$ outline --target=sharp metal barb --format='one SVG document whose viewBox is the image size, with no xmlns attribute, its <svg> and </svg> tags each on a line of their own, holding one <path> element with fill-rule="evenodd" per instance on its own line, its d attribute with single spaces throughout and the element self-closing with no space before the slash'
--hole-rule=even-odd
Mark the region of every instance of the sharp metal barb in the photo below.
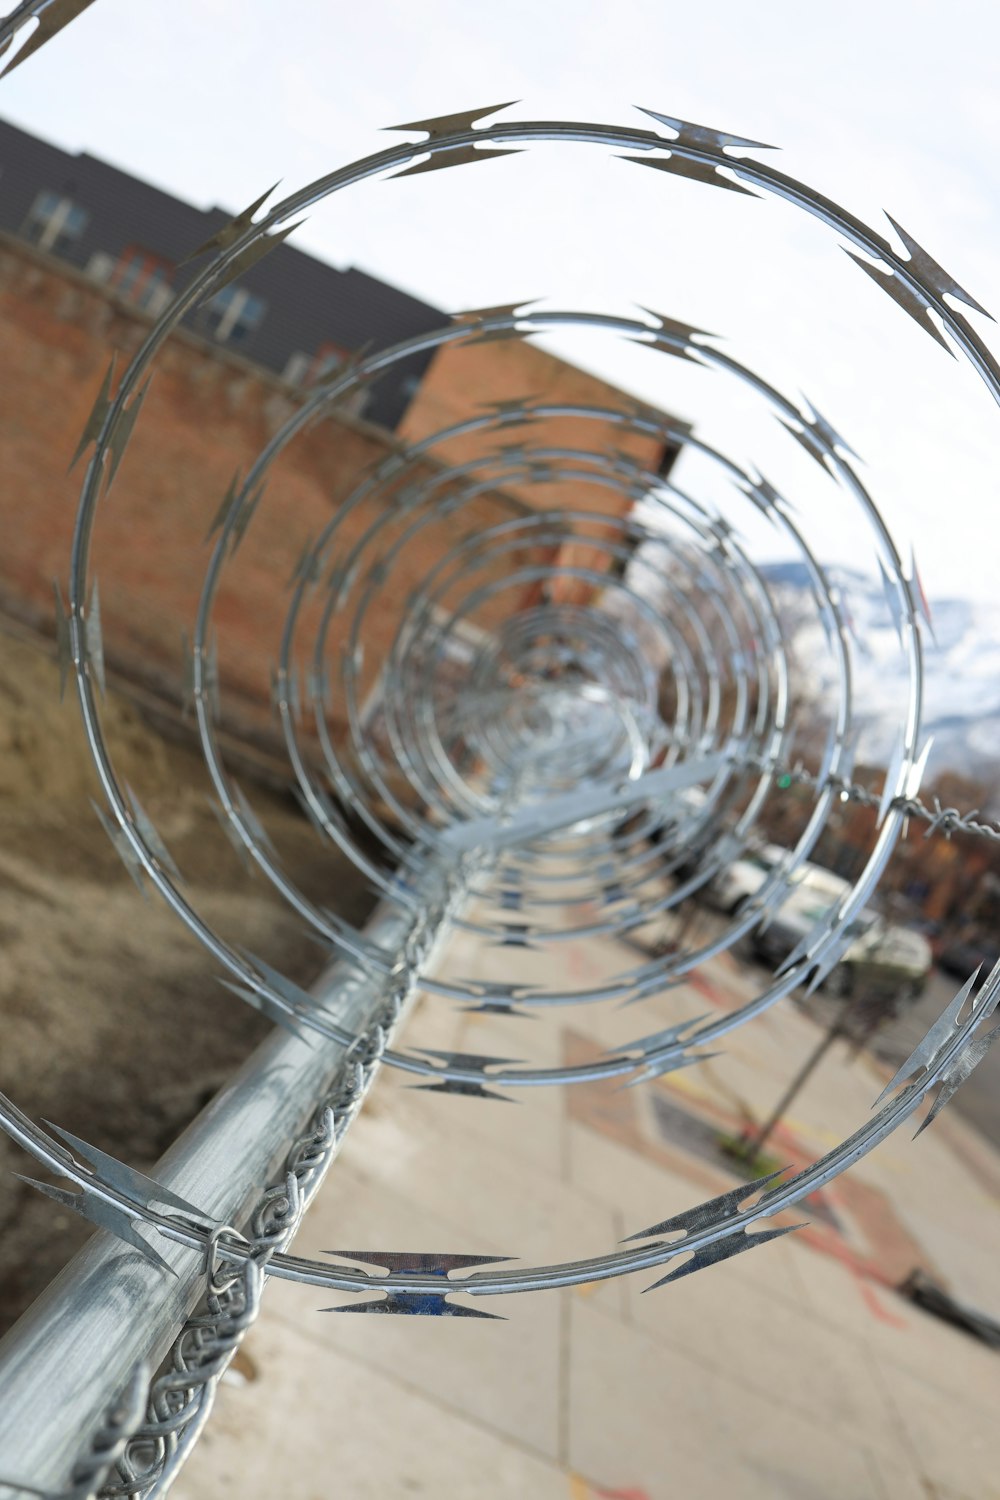
<svg viewBox="0 0 1000 1500">
<path fill-rule="evenodd" d="M 279 184 L 275 183 L 243 211 L 230 220 L 197 248 L 178 263 L 182 266 L 211 251 L 225 249 L 235 243 L 249 228 L 254 215 L 276 189 Z"/>
<path fill-rule="evenodd" d="M 421 1047 L 416 1050 L 427 1058 L 442 1060 L 442 1072 L 458 1071 L 477 1074 L 481 1080 L 459 1080 L 448 1078 L 438 1082 L 411 1086 L 416 1089 L 512 1102 L 509 1097 L 484 1086 L 492 1080 L 487 1068 L 517 1065 L 521 1060 Z"/>
<path fill-rule="evenodd" d="M 208 541 L 216 531 L 223 527 L 238 502 L 237 498 L 241 483 L 239 471 L 235 471 L 230 481 L 222 501 L 206 533 L 205 540 Z"/>
<path fill-rule="evenodd" d="M 800 1223 L 750 1233 L 740 1228 L 734 1232 L 694 1251 L 689 1260 L 643 1290 L 651 1291 L 712 1265 L 718 1264 L 735 1256 L 758 1247 L 802 1227 Z"/>
<path fill-rule="evenodd" d="M 499 319 L 509 320 L 525 309 L 533 306 L 544 298 L 526 298 L 512 303 L 462 311 L 451 314 L 454 321 L 461 323 L 471 322 L 478 323 Z M 511 404 L 506 402 L 482 403 L 484 409 Z M 527 395 L 520 400 L 526 401 L 537 400 L 539 396 Z"/>
<path fill-rule="evenodd" d="M 688 1032 L 709 1018 L 707 1012 L 680 1022 L 651 1035 L 646 1036 L 631 1043 L 626 1043 L 615 1049 L 617 1054 L 638 1051 L 644 1056 L 657 1052 L 678 1042 Z"/>
<path fill-rule="evenodd" d="M 305 542 L 290 579 L 291 586 L 299 584 L 308 585 L 318 581 L 321 571 L 321 561 L 315 550 L 315 539 L 311 538 Z"/>
<path fill-rule="evenodd" d="M 507 464 L 512 465 L 520 463 L 529 463 L 531 451 L 523 441 L 520 442 L 497 444 L 492 453 L 497 457 L 502 457 Z"/>
<path fill-rule="evenodd" d="M 310 699 L 322 709 L 329 708 L 330 687 L 328 671 L 325 667 L 310 667 L 306 674 L 306 692 Z"/>
<path fill-rule="evenodd" d="M 511 1257 L 500 1255 L 470 1255 L 466 1254 L 367 1250 L 359 1251 L 339 1250 L 325 1250 L 324 1254 L 377 1267 L 389 1274 L 410 1275 L 435 1275 L 446 1277 L 452 1270 L 463 1270 L 471 1267 L 509 1262 Z"/>
<path fill-rule="evenodd" d="M 64 700 L 66 684 L 70 672 L 74 667 L 72 640 L 69 617 L 64 606 L 58 581 L 53 580 L 53 588 L 55 603 L 55 615 L 58 663 L 60 680 L 59 694 L 60 702 Z"/>
<path fill-rule="evenodd" d="M 904 795 L 908 799 L 916 797 L 922 783 L 934 741 L 934 736 L 928 736 L 917 758 L 908 774 Z"/>
<path fill-rule="evenodd" d="M 315 1032 L 308 1029 L 297 1018 L 297 1014 L 291 1014 L 270 996 L 247 986 L 241 985 L 222 977 L 218 981 L 224 987 L 257 1010 L 273 1023 L 297 1038 L 312 1045 L 315 1041 Z"/>
<path fill-rule="evenodd" d="M 650 472 L 648 465 L 634 454 L 622 449 L 613 449 L 610 456 L 614 470 L 629 477 L 647 476 Z"/>
<path fill-rule="evenodd" d="M 967 1079 L 976 1066 L 980 1063 L 1000 1033 L 1000 1025 L 996 1025 L 984 1036 L 971 1039 L 963 1049 L 959 1056 L 942 1076 L 939 1091 L 931 1107 L 914 1134 L 914 1138 L 920 1135 L 933 1121 Z"/>
<path fill-rule="evenodd" d="M 811 422 L 807 424 L 812 432 L 830 449 L 837 449 L 860 461 L 860 457 L 835 428 L 828 422 L 811 402 L 806 398 L 812 417 Z"/>
<path fill-rule="evenodd" d="M 760 195 L 736 182 L 720 175 L 717 167 L 712 164 L 691 160 L 675 154 L 665 158 L 652 158 L 645 156 L 621 155 L 620 159 L 673 174 L 697 182 L 717 187 L 756 198 Z"/>
<path fill-rule="evenodd" d="M 889 296 L 927 333 L 953 358 L 954 352 L 933 320 L 926 303 L 889 268 L 874 264 L 863 256 L 843 247 L 849 258 L 863 270 L 875 284 Z"/>
<path fill-rule="evenodd" d="M 755 140 L 691 123 L 639 106 L 640 111 L 675 132 L 675 142 L 679 145 L 689 145 L 695 148 L 724 151 L 731 148 L 773 150 L 777 148 Z"/>
<path fill-rule="evenodd" d="M 136 826 L 147 847 L 167 875 L 177 883 L 181 883 L 182 879 L 179 869 L 163 842 L 158 831 L 141 805 L 132 787 L 126 781 L 126 787 L 131 805 Z"/>
<path fill-rule="evenodd" d="M 423 1047 L 417 1047 L 415 1050 L 426 1056 L 436 1059 L 441 1059 L 446 1070 L 455 1069 L 468 1072 L 477 1072 L 488 1078 L 486 1070 L 490 1067 L 502 1067 L 521 1064 L 522 1059 L 496 1057 L 488 1055 L 468 1053 Z"/>
<path fill-rule="evenodd" d="M 393 179 L 417 174 L 440 170 L 464 164 L 471 164 L 507 154 L 520 154 L 519 148 L 480 147 L 469 145 L 438 152 L 419 163 L 392 174 Z"/>
<path fill-rule="evenodd" d="M 417 1275 L 439 1276 L 446 1281 L 450 1271 L 505 1262 L 510 1257 L 394 1252 L 327 1251 L 338 1258 L 377 1266 L 392 1275 L 408 1276 Z M 388 1285 L 385 1299 L 373 1302 L 344 1304 L 324 1311 L 391 1314 L 395 1315 L 499 1317 L 447 1301 L 448 1293 L 395 1291 Z"/>
<path fill-rule="evenodd" d="M 467 348 L 476 347 L 489 343 L 516 340 L 524 340 L 530 337 L 535 330 L 515 327 L 487 329 L 466 340 L 463 347 Z"/>
<path fill-rule="evenodd" d="M 7 76 L 50 41 L 92 4 L 94 0 L 50 0 L 49 4 L 37 16 L 38 26 L 5 69 L 2 76 Z M 10 40 L 0 50 L 0 55 L 4 52 Z"/>
<path fill-rule="evenodd" d="M 715 339 L 717 335 L 640 304 L 641 310 L 657 321 L 658 331 L 666 337 L 672 337 L 683 344 L 690 344 L 695 337 Z"/>
<path fill-rule="evenodd" d="M 289 979 L 248 949 L 243 949 L 244 955 L 259 977 L 285 1000 L 291 1010 L 313 1011 L 316 1007 L 315 997 Z"/>
<path fill-rule="evenodd" d="M 511 107 L 521 101 L 507 101 L 509 102 L 463 111 L 459 111 L 449 114 L 382 128 L 389 132 L 406 132 L 413 131 L 426 133 L 431 140 L 470 130 L 480 121 Z"/>
<path fill-rule="evenodd" d="M 140 893 L 145 896 L 146 892 L 143 880 L 143 867 L 132 845 L 124 831 L 92 798 L 91 804 L 112 844 L 116 852 L 128 871 Z"/>
<path fill-rule="evenodd" d="M 515 1002 L 521 999 L 525 994 L 530 992 L 530 986 L 513 982 L 494 981 L 464 978 L 456 981 L 458 985 L 486 1001 L 502 1003 Z"/>
<path fill-rule="evenodd" d="M 673 1051 L 670 1055 L 663 1057 L 652 1057 L 644 1062 L 636 1076 L 626 1081 L 621 1087 L 632 1088 L 657 1078 L 715 1058 L 723 1054 L 719 1052 L 691 1051 L 686 1052 Z"/>
<path fill-rule="evenodd" d="M 392 1293 L 379 1300 L 359 1304 L 353 1303 L 318 1309 L 323 1312 L 380 1314 L 416 1316 L 445 1316 L 483 1318 L 505 1320 L 502 1315 L 485 1312 L 449 1301 L 447 1294 L 424 1293 Z"/>
<path fill-rule="evenodd" d="M 800 429 L 779 417 L 779 423 L 825 471 L 829 472 L 827 460 L 832 457 L 831 446 L 816 429 L 802 418 L 803 425 Z"/>
<path fill-rule="evenodd" d="M 900 593 L 895 582 L 886 571 L 885 563 L 879 557 L 879 572 L 882 577 L 882 591 L 891 614 L 900 645 L 903 645 L 903 625 L 906 618 L 900 598 Z"/>
<path fill-rule="evenodd" d="M 876 826 L 881 827 L 895 799 L 906 752 L 905 735 L 901 730 L 894 744 L 893 752 L 886 770 L 885 778 L 876 818 Z"/>
<path fill-rule="evenodd" d="M 926 288 L 939 296 L 950 295 L 994 322 L 992 315 L 957 283 L 887 212 L 886 217 L 906 249 L 909 259 L 909 271 Z"/>
<path fill-rule="evenodd" d="M 74 1152 L 94 1170 L 95 1177 L 101 1184 L 124 1195 L 148 1209 L 158 1207 L 174 1210 L 195 1223 L 212 1225 L 216 1222 L 211 1216 L 151 1178 L 102 1151 L 64 1128 L 45 1120 L 45 1124 L 71 1146 Z"/>
<path fill-rule="evenodd" d="M 931 609 L 921 578 L 917 565 L 914 549 L 911 546 L 910 559 L 910 574 L 907 584 L 913 605 L 917 613 L 922 617 L 935 644 L 936 640 Z"/>
<path fill-rule="evenodd" d="M 232 819 L 226 811 L 219 803 L 214 796 L 207 794 L 206 799 L 213 811 L 229 841 L 239 857 L 245 871 L 252 873 L 254 866 L 249 853 Z"/>
<path fill-rule="evenodd" d="M 740 486 L 741 493 L 774 525 L 778 524 L 776 517 L 782 510 L 792 509 L 788 503 L 764 476 L 758 476 L 756 480 L 746 486 Z"/>
<path fill-rule="evenodd" d="M 436 1084 L 410 1085 L 412 1089 L 419 1091 L 437 1092 L 471 1098 L 479 1098 L 512 1103 L 516 1102 L 511 1096 L 500 1093 L 494 1089 L 489 1089 L 481 1084 L 449 1079 Z"/>
<path fill-rule="evenodd" d="M 113 355 L 96 400 L 85 425 L 77 448 L 69 464 L 69 472 L 73 469 L 87 447 L 99 438 L 112 404 L 111 391 L 116 359 Z"/>
<path fill-rule="evenodd" d="M 106 682 L 98 584 L 95 578 L 92 587 L 90 600 L 83 623 L 85 655 L 89 670 L 99 689 L 102 698 L 106 698 Z"/>
<path fill-rule="evenodd" d="M 321 389 L 326 386 L 341 382 L 350 377 L 354 383 L 354 389 L 374 378 L 376 371 L 363 371 L 361 367 L 374 346 L 374 340 L 368 339 L 351 353 L 350 357 L 343 362 L 334 366 L 326 373 L 314 380 L 312 389 Z M 320 414 L 324 415 L 330 410 L 328 406 L 320 409 Z"/>
<path fill-rule="evenodd" d="M 802 961 L 815 955 L 823 939 L 824 934 L 812 927 L 795 945 L 775 971 L 777 978 L 787 974 Z"/>
<path fill-rule="evenodd" d="M 242 492 L 234 503 L 236 508 L 230 529 L 231 542 L 230 556 L 235 556 L 249 525 L 266 489 L 266 481 L 261 481 L 254 492 L 248 496 Z"/>
<path fill-rule="evenodd" d="M 153 377 L 149 377 L 135 396 L 120 414 L 111 432 L 108 442 L 107 489 L 112 485 L 125 450 L 129 442 L 138 416 Z"/>
<path fill-rule="evenodd" d="M 713 339 L 717 336 L 702 329 L 644 306 L 640 305 L 642 311 L 657 321 L 657 328 L 650 331 L 654 337 L 635 335 L 629 339 L 640 346 L 658 350 L 700 364 L 705 363 L 697 357 L 699 346 L 693 343 L 693 338 Z"/>
<path fill-rule="evenodd" d="M 500 931 L 501 935 L 494 942 L 494 946 L 513 947 L 537 951 L 538 945 L 530 940 L 534 934 L 534 929 L 530 923 L 511 923 L 501 924 Z"/>
<path fill-rule="evenodd" d="M 311 799 L 307 798 L 300 790 L 296 789 L 296 798 L 303 811 L 318 833 L 326 840 L 329 836 L 329 830 L 324 824 L 324 817 L 338 827 L 342 826 L 341 822 L 328 798 L 321 792 L 314 788 L 312 797 L 320 801 L 323 812 L 323 818 L 316 810 Z"/>
<path fill-rule="evenodd" d="M 485 1000 L 477 1004 L 466 1004 L 461 1007 L 462 1013 L 469 1014 L 497 1015 L 514 1019 L 536 1020 L 537 1018 L 530 1012 L 520 1008 L 515 1002 L 496 999 Z"/>
<path fill-rule="evenodd" d="M 210 710 L 217 719 L 220 712 L 220 695 L 217 639 L 213 637 L 202 654 L 203 680 Z"/>
<path fill-rule="evenodd" d="M 528 406 L 527 402 L 539 400 L 534 395 L 520 398 L 483 404 L 483 409 L 494 413 L 498 419 L 498 424 L 501 428 L 508 425 L 515 425 L 519 428 L 536 424 L 539 420 Z"/>
<path fill-rule="evenodd" d="M 807 995 L 814 994 L 838 965 L 844 955 L 843 945 L 831 935 L 832 940 L 828 940 L 825 953 L 818 954 L 806 990 Z"/>
<path fill-rule="evenodd" d="M 139 1232 L 137 1219 L 115 1205 L 88 1192 L 74 1192 L 16 1173 L 19 1180 L 34 1188 L 61 1205 L 81 1215 L 97 1227 L 110 1232 L 122 1241 L 139 1252 L 145 1259 L 171 1276 L 176 1276 L 174 1269 Z"/>
<path fill-rule="evenodd" d="M 981 971 L 977 969 L 965 982 L 879 1095 L 873 1107 L 877 1109 L 892 1093 L 921 1074 L 933 1070 L 936 1060 L 951 1043 L 960 1024 L 960 1015 L 969 1001 Z M 980 998 L 974 1004 L 981 1007 L 980 1020 L 987 1019 L 995 1010 L 1000 990 L 988 999 Z M 994 970 L 982 987 L 981 994 L 985 997 L 989 992 L 998 970 Z"/>
<path fill-rule="evenodd" d="M 788 1169 L 784 1167 L 749 1182 L 744 1182 L 716 1197 L 706 1201 L 626 1238 L 623 1244 L 663 1234 L 683 1231 L 687 1235 L 709 1228 L 735 1214 L 741 1205 L 784 1174 Z"/>
<path fill-rule="evenodd" d="M 213 295 L 224 289 L 262 259 L 272 252 L 298 228 L 305 220 L 301 219 L 274 234 L 264 235 L 250 243 L 246 248 L 239 253 L 227 267 L 221 279 L 214 283 Z"/>
</svg>

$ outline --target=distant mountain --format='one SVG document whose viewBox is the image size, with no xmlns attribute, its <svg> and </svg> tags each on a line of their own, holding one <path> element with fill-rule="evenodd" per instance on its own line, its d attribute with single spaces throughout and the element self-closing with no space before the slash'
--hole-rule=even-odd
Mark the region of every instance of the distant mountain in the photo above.
<svg viewBox="0 0 1000 1500">
<path fill-rule="evenodd" d="M 956 598 L 933 600 L 934 641 L 925 631 L 923 730 L 935 737 L 929 767 L 930 774 L 947 769 L 1000 783 L 1000 605 Z M 857 644 L 852 656 L 857 715 L 865 724 L 864 755 L 868 760 L 889 756 L 906 699 L 906 672 L 892 617 L 879 580 L 847 567 L 830 567 L 829 575 L 842 597 Z M 824 632 L 811 607 L 807 568 L 801 562 L 767 563 L 760 568 L 788 631 L 807 694 L 820 697 L 835 679 Z"/>
</svg>

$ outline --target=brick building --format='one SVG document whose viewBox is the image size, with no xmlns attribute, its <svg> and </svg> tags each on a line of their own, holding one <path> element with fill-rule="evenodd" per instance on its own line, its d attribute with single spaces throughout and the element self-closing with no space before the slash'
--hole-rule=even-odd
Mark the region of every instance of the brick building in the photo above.
<svg viewBox="0 0 1000 1500">
<path fill-rule="evenodd" d="M 199 209 L 84 152 L 72 155 L 0 120 L 0 231 L 16 236 L 108 288 L 120 302 L 157 317 L 197 269 L 181 263 L 233 217 L 222 208 Z M 209 343 L 231 351 L 296 386 L 329 371 L 366 343 L 378 348 L 448 325 L 448 315 L 353 267 L 342 271 L 284 243 L 188 318 L 185 326 Z M 365 417 L 391 430 L 396 426 L 427 365 L 429 353 L 402 362 L 391 376 L 372 388 Z"/>
<path fill-rule="evenodd" d="M 100 507 L 92 557 L 100 585 L 106 650 L 110 667 L 176 701 L 182 688 L 181 631 L 191 632 L 206 559 L 205 533 L 236 470 L 244 471 L 301 400 L 311 381 L 367 343 L 378 348 L 449 324 L 446 314 L 352 268 L 342 272 L 284 243 L 175 331 L 157 357 L 154 378 L 111 494 Z M 66 577 L 79 477 L 66 470 L 114 350 L 121 370 L 190 269 L 179 262 L 231 217 L 222 209 L 198 210 L 86 154 L 72 156 L 0 122 L 0 334 L 5 374 L 0 433 L 5 541 L 0 567 L 0 609 L 50 633 L 54 629 L 52 580 Z M 272 471 L 267 495 L 223 584 L 216 611 L 225 708 L 237 727 L 265 734 L 269 677 L 287 604 L 286 587 L 306 540 L 319 534 L 360 475 L 408 441 L 514 393 L 618 406 L 621 392 L 520 340 L 471 349 L 460 359 L 449 350 L 414 357 L 365 394 L 366 406 L 333 413 L 294 441 Z M 412 590 L 446 540 L 431 529 L 396 562 L 397 576 L 368 620 L 361 695 L 371 686 Z M 452 525 L 471 530 L 522 509 L 557 503 L 623 513 L 629 502 L 583 484 L 549 497 L 545 486 L 482 494 Z M 650 470 L 665 472 L 676 451 L 646 440 L 623 445 L 615 432 L 590 422 L 585 446 L 626 447 Z M 540 423 L 532 431 L 532 443 L 571 441 L 562 423 L 546 433 Z M 348 546 L 368 523 L 361 514 L 344 529 Z M 432 475 L 437 465 L 426 459 L 419 472 Z M 343 645 L 335 621 L 330 646 Z"/>
</svg>

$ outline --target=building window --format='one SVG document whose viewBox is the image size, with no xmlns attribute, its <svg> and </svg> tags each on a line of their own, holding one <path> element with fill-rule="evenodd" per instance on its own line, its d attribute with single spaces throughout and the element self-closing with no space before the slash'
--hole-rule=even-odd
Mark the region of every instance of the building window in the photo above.
<svg viewBox="0 0 1000 1500">
<path fill-rule="evenodd" d="M 301 350 L 292 354 L 288 360 L 282 377 L 289 383 L 297 386 L 304 384 L 312 363 L 312 357 Z"/>
<path fill-rule="evenodd" d="M 664 450 L 656 469 L 656 473 L 660 478 L 667 479 L 681 450 L 680 444 L 669 442 L 665 445 Z"/>
<path fill-rule="evenodd" d="M 348 357 L 347 351 L 336 345 L 328 342 L 321 345 L 316 354 L 308 378 L 310 383 L 316 383 L 326 379 L 333 374 L 344 364 Z"/>
<path fill-rule="evenodd" d="M 172 267 L 168 261 L 140 246 L 129 246 L 116 263 L 109 280 L 110 285 L 118 294 L 126 297 L 136 305 L 150 311 L 159 311 L 169 298 L 170 283 Z"/>
<path fill-rule="evenodd" d="M 235 344 L 247 341 L 261 324 L 266 308 L 266 303 L 243 288 L 229 286 L 224 288 L 210 300 L 203 312 L 203 324 L 216 340 Z"/>
<path fill-rule="evenodd" d="M 301 386 L 308 387 L 326 380 L 345 364 L 350 357 L 350 353 L 342 347 L 326 341 L 312 355 L 299 351 L 290 356 L 284 372 L 284 378 L 291 383 Z"/>
<path fill-rule="evenodd" d="M 83 208 L 70 199 L 49 191 L 43 191 L 37 195 L 23 227 L 23 235 L 41 250 L 62 256 L 70 252 L 79 239 L 90 217 Z"/>
<path fill-rule="evenodd" d="M 409 373 L 404 376 L 400 382 L 400 394 L 408 404 L 416 395 L 421 383 L 421 376 L 413 373 Z"/>
</svg>

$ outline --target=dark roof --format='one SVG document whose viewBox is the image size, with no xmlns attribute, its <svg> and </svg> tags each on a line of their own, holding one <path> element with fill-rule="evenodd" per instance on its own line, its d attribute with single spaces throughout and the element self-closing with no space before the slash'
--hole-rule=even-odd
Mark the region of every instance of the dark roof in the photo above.
<svg viewBox="0 0 1000 1500">
<path fill-rule="evenodd" d="M 0 119 L 0 230 L 20 234 L 38 193 L 47 190 L 73 200 L 89 214 L 83 232 L 63 258 L 83 270 L 97 251 L 118 258 L 129 246 L 140 246 L 176 265 L 234 216 L 224 209 L 200 210 L 86 153 L 70 154 Z M 449 324 L 445 313 L 357 269 L 340 270 L 284 243 L 243 275 L 238 284 L 266 301 L 267 310 L 257 329 L 237 345 L 240 354 L 281 375 L 294 352 L 314 353 L 328 343 L 351 352 L 371 342 L 376 349 Z M 390 374 L 373 386 L 364 416 L 391 428 L 399 422 L 412 391 L 412 377 L 420 378 L 432 355 L 423 353 L 395 366 Z M 181 287 L 197 270 L 184 266 L 173 279 Z"/>
</svg>

